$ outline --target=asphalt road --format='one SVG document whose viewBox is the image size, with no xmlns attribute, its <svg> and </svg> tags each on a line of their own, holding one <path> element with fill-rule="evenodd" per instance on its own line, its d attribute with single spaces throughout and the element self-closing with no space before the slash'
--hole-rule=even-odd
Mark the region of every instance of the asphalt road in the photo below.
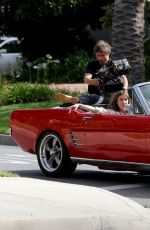
<svg viewBox="0 0 150 230">
<path fill-rule="evenodd" d="M 130 198 L 146 207 L 150 207 L 150 175 L 144 176 L 140 176 L 134 172 L 119 172 L 113 171 L 99 170 L 97 167 L 85 165 L 79 165 L 76 170 L 74 174 L 69 178 L 50 178 L 45 176 L 41 171 L 38 165 L 37 161 L 36 156 L 22 151 L 19 147 L 15 146 L 10 146 L 0 145 L 0 171 L 7 171 L 16 172 L 22 177 L 26 177 L 38 179 L 48 180 L 61 182 L 65 183 L 76 184 L 81 184 L 87 186 L 91 186 L 99 188 L 103 188 L 105 189 L 124 196 Z"/>
</svg>

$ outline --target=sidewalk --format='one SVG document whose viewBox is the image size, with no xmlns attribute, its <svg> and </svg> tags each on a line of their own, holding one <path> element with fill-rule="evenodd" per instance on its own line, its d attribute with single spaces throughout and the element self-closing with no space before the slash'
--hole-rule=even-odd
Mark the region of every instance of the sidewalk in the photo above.
<svg viewBox="0 0 150 230">
<path fill-rule="evenodd" d="M 126 230 L 131 228 L 133 230 L 150 230 L 150 210 L 144 208 L 140 205 L 128 199 L 102 189 L 86 186 L 55 182 L 44 180 L 14 177 L 15 178 L 8 178 L 0 178 L 0 202 L 1 206 L 0 213 L 0 225 L 2 230 L 29 230 L 33 229 L 40 230 L 50 230 L 48 229 L 57 230 L 83 230 L 81 229 L 90 230 Z"/>
</svg>

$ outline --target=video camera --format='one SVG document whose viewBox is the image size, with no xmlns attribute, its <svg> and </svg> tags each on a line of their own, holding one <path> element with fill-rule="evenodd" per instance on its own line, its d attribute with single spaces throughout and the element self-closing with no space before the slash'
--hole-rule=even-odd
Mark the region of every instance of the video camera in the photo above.
<svg viewBox="0 0 150 230">
<path fill-rule="evenodd" d="M 116 91 L 120 89 L 122 83 L 121 82 L 119 78 L 118 78 L 119 76 L 128 74 L 130 70 L 130 66 L 126 58 L 123 59 L 112 61 L 112 65 L 110 66 L 105 66 L 100 69 L 96 74 L 97 76 L 100 80 L 100 86 L 98 88 L 101 92 L 105 92 L 106 90 L 111 93 L 112 92 Z"/>
</svg>

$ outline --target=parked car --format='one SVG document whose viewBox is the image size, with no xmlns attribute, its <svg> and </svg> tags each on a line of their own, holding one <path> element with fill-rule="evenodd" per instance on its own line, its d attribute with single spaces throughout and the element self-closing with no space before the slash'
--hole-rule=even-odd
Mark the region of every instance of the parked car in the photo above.
<svg viewBox="0 0 150 230">
<path fill-rule="evenodd" d="M 20 40 L 16 37 L 1 37 L 0 40 L 0 72 L 7 74 L 12 72 L 18 69 L 19 65 L 19 61 L 20 61 L 22 56 L 21 51 L 21 47 Z"/>
<path fill-rule="evenodd" d="M 150 82 L 146 82 L 144 83 L 137 84 L 128 90 L 131 96 L 133 108 L 133 114 L 126 115 L 110 114 L 92 114 L 79 110 L 73 111 L 68 114 L 68 108 L 64 107 L 41 109 L 17 110 L 12 112 L 10 119 L 11 136 L 16 143 L 25 151 L 37 155 L 37 159 L 42 172 L 49 176 L 58 176 L 67 175 L 73 173 L 78 163 L 79 164 L 87 164 L 97 166 L 101 169 L 114 170 L 127 170 L 150 173 Z"/>
</svg>

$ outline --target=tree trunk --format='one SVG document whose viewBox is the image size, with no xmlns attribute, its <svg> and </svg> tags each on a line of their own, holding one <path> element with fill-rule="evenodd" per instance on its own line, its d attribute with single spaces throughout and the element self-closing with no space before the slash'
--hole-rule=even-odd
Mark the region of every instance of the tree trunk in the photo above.
<svg viewBox="0 0 150 230">
<path fill-rule="evenodd" d="M 115 60 L 123 58 L 127 58 L 130 64 L 131 68 L 131 69 L 130 73 L 128 77 L 129 82 L 129 86 L 134 84 L 139 83 L 145 80 L 144 57 L 144 4 L 145 0 L 115 0 L 114 7 L 113 19 L 112 34 L 112 56 L 114 60 Z"/>
</svg>

